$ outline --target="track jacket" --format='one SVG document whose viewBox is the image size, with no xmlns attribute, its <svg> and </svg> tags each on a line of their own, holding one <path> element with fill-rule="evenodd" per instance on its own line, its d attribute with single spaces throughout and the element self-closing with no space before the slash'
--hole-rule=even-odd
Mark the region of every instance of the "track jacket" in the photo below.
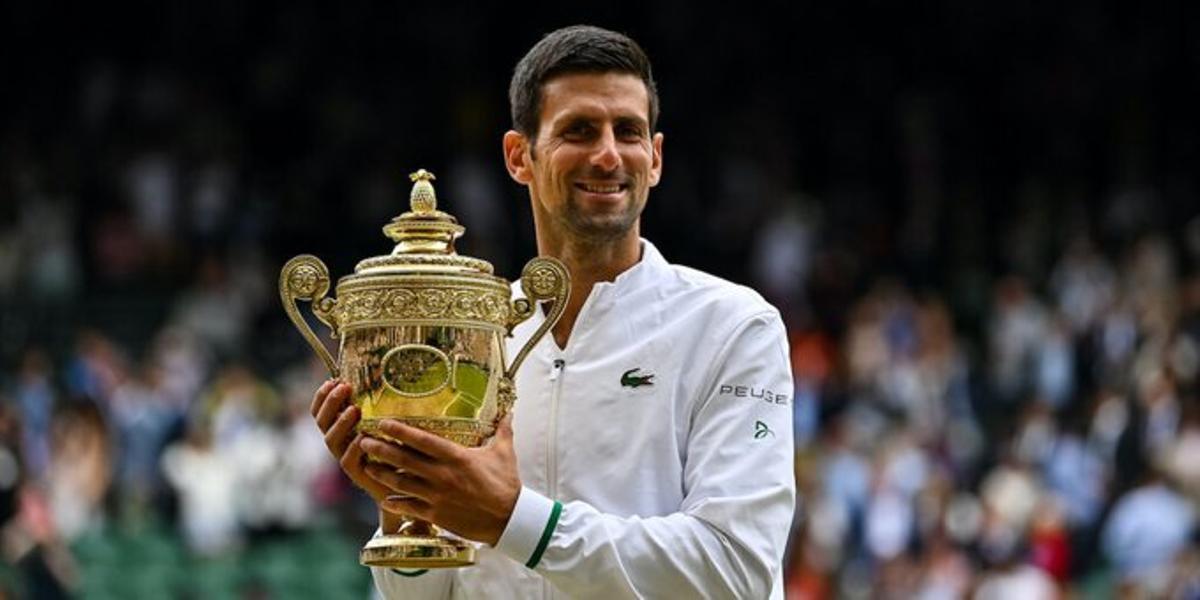
<svg viewBox="0 0 1200 600">
<path fill-rule="evenodd" d="M 785 331 L 779 313 L 752 290 L 688 268 L 668 264 L 652 244 L 642 240 L 643 260 L 610 282 L 596 283 L 579 315 L 566 348 L 560 349 L 549 334 L 535 347 L 517 375 L 513 438 L 523 487 L 509 521 L 496 547 L 482 546 L 475 567 L 408 572 L 372 568 L 376 585 L 386 598 L 556 599 L 561 598 L 783 598 L 782 559 L 794 508 L 792 381 Z M 515 330 L 508 349 L 511 358 L 545 317 L 539 312 Z"/>
</svg>

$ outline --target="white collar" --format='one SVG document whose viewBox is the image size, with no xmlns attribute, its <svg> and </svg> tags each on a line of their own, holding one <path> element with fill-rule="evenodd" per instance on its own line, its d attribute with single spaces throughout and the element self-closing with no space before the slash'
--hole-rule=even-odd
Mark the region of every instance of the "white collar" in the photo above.
<svg viewBox="0 0 1200 600">
<path fill-rule="evenodd" d="M 669 269 L 670 265 L 654 245 L 644 238 L 640 238 L 641 254 L 640 260 L 632 266 L 619 274 L 610 282 L 597 282 L 594 287 L 593 294 L 610 287 L 615 291 L 622 294 L 631 291 L 639 289 L 661 279 L 664 271 Z"/>
</svg>

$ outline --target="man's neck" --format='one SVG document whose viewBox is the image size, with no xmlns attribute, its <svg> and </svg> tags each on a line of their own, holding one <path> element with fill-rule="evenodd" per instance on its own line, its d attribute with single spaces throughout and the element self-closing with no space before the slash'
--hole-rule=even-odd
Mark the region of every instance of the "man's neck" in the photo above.
<svg viewBox="0 0 1200 600">
<path fill-rule="evenodd" d="M 639 228 L 635 225 L 627 235 L 619 239 L 598 243 L 561 239 L 546 239 L 547 236 L 539 236 L 538 243 L 539 255 L 556 257 L 565 264 L 571 276 L 571 294 L 562 317 L 552 331 L 556 342 L 560 348 L 565 348 L 577 318 L 593 287 L 598 282 L 613 281 L 617 276 L 637 264 L 641 258 L 641 252 Z"/>
</svg>

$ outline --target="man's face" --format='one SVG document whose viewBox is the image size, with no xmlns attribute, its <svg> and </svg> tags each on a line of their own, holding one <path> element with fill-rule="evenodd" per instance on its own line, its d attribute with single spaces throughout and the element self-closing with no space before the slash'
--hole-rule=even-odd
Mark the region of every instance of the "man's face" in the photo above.
<svg viewBox="0 0 1200 600">
<path fill-rule="evenodd" d="M 590 242 L 602 242 L 621 238 L 634 228 L 647 200 L 649 188 L 658 184 L 662 163 L 662 134 L 651 134 L 648 119 L 649 106 L 647 89 L 638 77 L 629 74 L 605 73 L 601 74 L 573 74 L 556 77 L 543 85 L 539 131 L 531 149 L 527 143 L 517 150 L 523 155 L 509 159 L 518 158 L 525 162 L 518 180 L 529 185 L 539 221 L 569 237 Z"/>
</svg>

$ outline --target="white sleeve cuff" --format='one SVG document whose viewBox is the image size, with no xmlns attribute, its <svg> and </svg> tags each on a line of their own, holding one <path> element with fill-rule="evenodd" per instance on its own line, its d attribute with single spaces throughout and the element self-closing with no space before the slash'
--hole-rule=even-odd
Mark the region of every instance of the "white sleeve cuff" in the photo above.
<svg viewBox="0 0 1200 600">
<path fill-rule="evenodd" d="M 505 528 L 495 547 L 500 552 L 531 569 L 536 567 L 551 538 L 562 510 L 562 505 L 531 489 L 523 486 L 519 494 L 516 504 Z"/>
</svg>

